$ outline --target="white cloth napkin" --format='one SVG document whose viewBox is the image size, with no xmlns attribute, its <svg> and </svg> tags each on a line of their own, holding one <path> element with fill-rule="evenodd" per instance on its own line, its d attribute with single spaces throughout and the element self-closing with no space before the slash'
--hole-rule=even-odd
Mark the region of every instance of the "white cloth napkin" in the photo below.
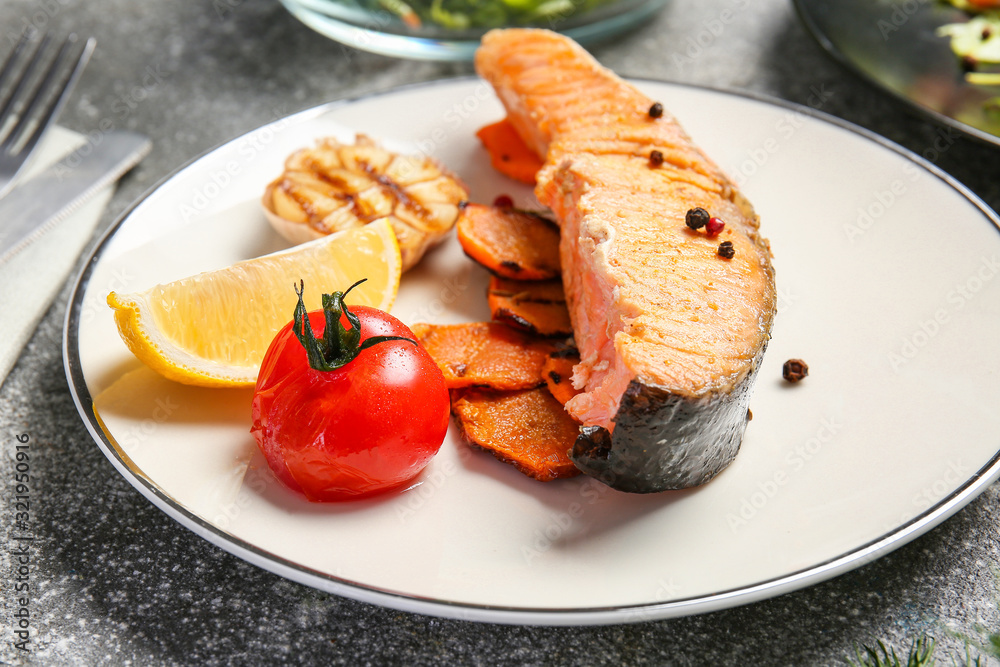
<svg viewBox="0 0 1000 667">
<path fill-rule="evenodd" d="M 14 365 L 21 351 L 74 267 L 79 256 L 91 238 L 114 189 L 113 184 L 102 191 L 52 229 L 0 267 L 0 372 L 0 386 Z M 30 178 L 84 143 L 85 136 L 57 126 L 48 132 L 24 179 Z"/>
</svg>

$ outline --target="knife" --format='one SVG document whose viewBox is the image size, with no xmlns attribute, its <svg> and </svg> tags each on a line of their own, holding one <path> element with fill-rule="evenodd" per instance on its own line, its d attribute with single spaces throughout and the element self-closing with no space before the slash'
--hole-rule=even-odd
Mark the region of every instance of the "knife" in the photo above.
<svg viewBox="0 0 1000 667">
<path fill-rule="evenodd" d="M 143 135 L 127 131 L 113 131 L 99 136 L 100 140 L 89 141 L 33 178 L 20 184 L 0 201 L 0 265 L 4 264 L 18 253 L 57 225 L 105 187 L 113 183 L 140 161 L 151 149 L 151 141 Z"/>
</svg>

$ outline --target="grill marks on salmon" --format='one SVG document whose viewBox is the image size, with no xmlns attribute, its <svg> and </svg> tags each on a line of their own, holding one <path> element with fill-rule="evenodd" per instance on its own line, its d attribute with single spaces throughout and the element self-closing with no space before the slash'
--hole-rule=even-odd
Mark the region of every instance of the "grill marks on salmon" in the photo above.
<svg viewBox="0 0 1000 667">
<path fill-rule="evenodd" d="M 514 29 L 488 32 L 476 57 L 477 70 L 496 90 L 521 138 L 546 162 L 537 177 L 536 195 L 552 210 L 560 226 L 560 255 L 564 287 L 581 361 L 574 369 L 572 384 L 583 391 L 567 403 L 567 410 L 586 427 L 574 450 L 574 463 L 617 488 L 634 491 L 653 491 L 701 484 L 718 474 L 735 456 L 745 427 L 747 403 L 759 362 L 767 343 L 775 308 L 774 280 L 767 243 L 758 233 L 758 216 L 725 175 L 692 141 L 669 112 L 656 119 L 648 114 L 653 101 L 603 67 L 571 40 L 547 31 Z M 685 212 L 697 206 L 726 221 L 726 231 L 715 237 L 685 227 Z M 729 240 L 737 251 L 730 261 L 717 256 L 720 242 Z M 658 166 L 649 158 L 654 149 L 664 158 Z"/>
</svg>

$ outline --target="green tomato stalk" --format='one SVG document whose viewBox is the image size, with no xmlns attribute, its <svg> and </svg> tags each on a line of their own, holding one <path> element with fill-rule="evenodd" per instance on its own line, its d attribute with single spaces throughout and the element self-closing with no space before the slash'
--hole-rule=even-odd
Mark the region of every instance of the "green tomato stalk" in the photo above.
<svg viewBox="0 0 1000 667">
<path fill-rule="evenodd" d="M 416 340 L 398 336 L 371 336 L 361 343 L 361 332 L 359 318 L 349 310 L 344 301 L 347 294 L 367 279 L 363 279 L 351 285 L 345 292 L 336 291 L 332 294 L 322 294 L 322 304 L 325 320 L 325 330 L 323 336 L 317 339 L 308 318 L 308 313 L 303 301 L 304 283 L 301 279 L 299 285 L 295 289 L 298 299 L 293 316 L 293 332 L 306 350 L 309 366 L 315 370 L 330 371 L 340 368 L 356 358 L 362 351 L 380 343 L 396 340 L 408 341 L 416 346 Z M 352 325 L 350 329 L 345 328 L 342 322 L 342 316 Z"/>
</svg>

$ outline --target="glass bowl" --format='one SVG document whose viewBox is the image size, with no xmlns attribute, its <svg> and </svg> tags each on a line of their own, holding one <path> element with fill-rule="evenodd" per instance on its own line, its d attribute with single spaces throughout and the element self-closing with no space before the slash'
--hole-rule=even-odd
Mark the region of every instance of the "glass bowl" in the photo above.
<svg viewBox="0 0 1000 667">
<path fill-rule="evenodd" d="M 640 24 L 662 8 L 667 0 L 280 0 L 288 11 L 309 27 L 326 36 L 348 46 L 384 55 L 426 60 L 451 61 L 471 61 L 482 35 L 490 29 L 501 27 L 532 27 L 556 30 L 583 44 L 605 39 Z"/>
</svg>

